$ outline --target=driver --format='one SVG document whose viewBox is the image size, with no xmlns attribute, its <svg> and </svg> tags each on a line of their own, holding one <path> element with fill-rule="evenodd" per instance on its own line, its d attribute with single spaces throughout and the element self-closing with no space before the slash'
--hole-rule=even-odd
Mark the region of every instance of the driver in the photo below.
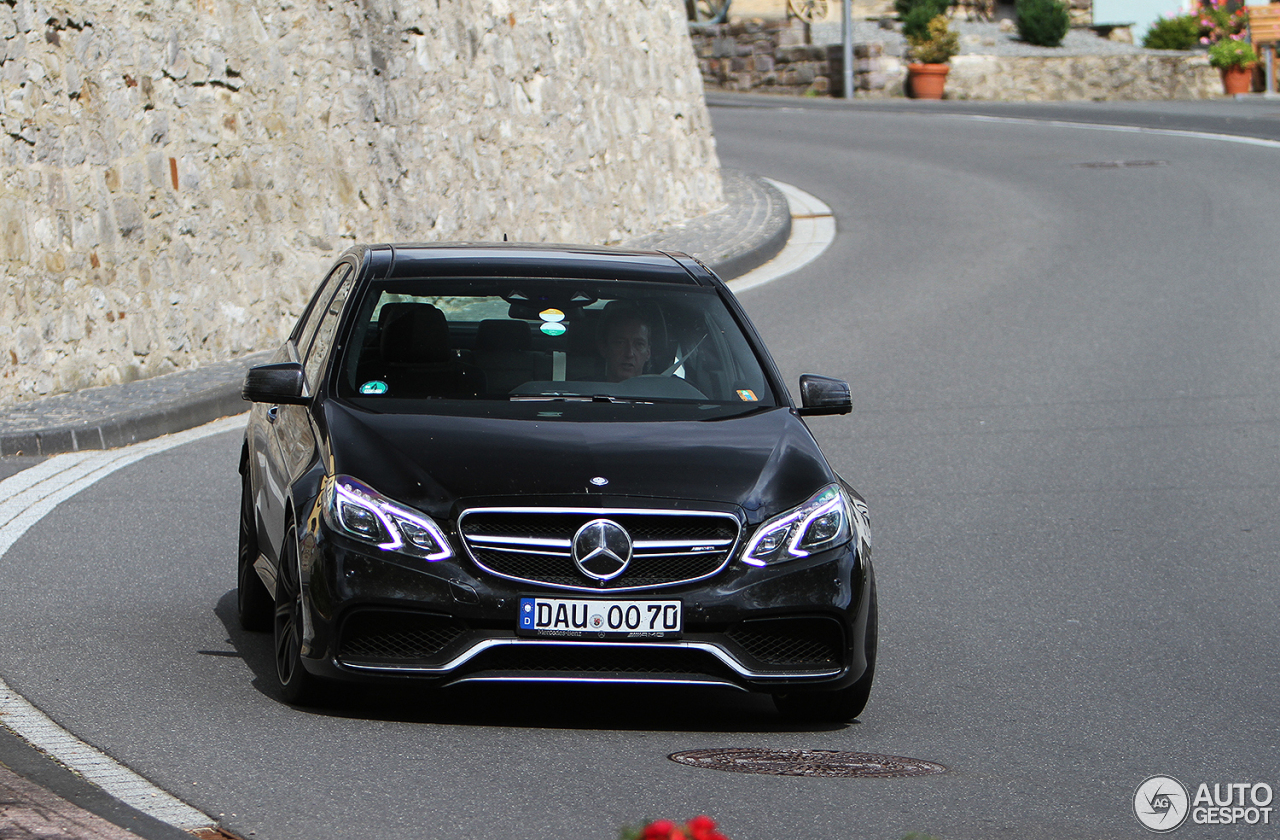
<svg viewBox="0 0 1280 840">
<path fill-rule="evenodd" d="M 598 344 L 599 351 L 604 360 L 606 379 L 611 382 L 620 382 L 642 374 L 651 356 L 651 330 L 641 311 L 630 303 L 614 302 L 605 307 L 604 320 Z"/>
</svg>

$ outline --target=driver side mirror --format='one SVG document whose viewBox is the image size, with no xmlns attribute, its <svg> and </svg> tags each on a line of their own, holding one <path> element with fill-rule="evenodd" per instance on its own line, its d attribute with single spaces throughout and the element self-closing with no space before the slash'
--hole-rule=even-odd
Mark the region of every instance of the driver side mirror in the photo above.
<svg viewBox="0 0 1280 840">
<path fill-rule="evenodd" d="M 805 374 L 800 377 L 801 406 L 797 411 L 802 416 L 812 416 L 846 414 L 851 413 L 852 407 L 850 388 L 847 382 L 835 378 L 811 374 Z"/>
<path fill-rule="evenodd" d="M 250 368 L 246 375 L 242 389 L 242 399 L 257 403 L 304 405 L 310 403 L 310 398 L 304 395 L 304 371 L 302 365 L 296 362 L 281 363 L 261 365 Z"/>
</svg>

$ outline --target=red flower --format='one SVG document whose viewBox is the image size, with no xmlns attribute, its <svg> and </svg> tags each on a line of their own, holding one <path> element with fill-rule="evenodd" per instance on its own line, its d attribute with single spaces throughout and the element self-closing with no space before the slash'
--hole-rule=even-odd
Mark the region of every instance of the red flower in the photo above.
<svg viewBox="0 0 1280 840">
<path fill-rule="evenodd" d="M 717 830 L 715 821 L 706 815 L 700 815 L 690 820 L 686 826 L 692 840 L 728 840 Z"/>
<path fill-rule="evenodd" d="M 657 820 L 644 827 L 642 840 L 686 840 L 683 832 L 671 820 Z"/>
</svg>

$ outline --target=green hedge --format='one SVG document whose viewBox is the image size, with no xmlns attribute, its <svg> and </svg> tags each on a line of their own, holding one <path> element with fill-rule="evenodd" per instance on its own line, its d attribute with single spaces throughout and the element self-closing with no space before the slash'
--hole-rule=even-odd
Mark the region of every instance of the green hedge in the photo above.
<svg viewBox="0 0 1280 840">
<path fill-rule="evenodd" d="M 1036 45 L 1050 47 L 1059 46 L 1069 27 L 1069 14 L 1066 4 L 1057 0 L 1017 0 L 1016 7 L 1018 32 L 1023 41 Z"/>
</svg>

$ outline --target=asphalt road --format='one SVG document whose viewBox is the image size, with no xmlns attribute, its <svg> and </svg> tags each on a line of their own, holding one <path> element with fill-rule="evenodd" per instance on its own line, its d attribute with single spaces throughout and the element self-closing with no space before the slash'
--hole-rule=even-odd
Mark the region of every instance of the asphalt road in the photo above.
<svg viewBox="0 0 1280 840">
<path fill-rule="evenodd" d="M 1280 782 L 1277 595 L 1280 309 L 1275 238 L 1279 149 L 1181 137 L 983 121 L 950 114 L 778 104 L 713 109 L 722 163 L 797 185 L 833 206 L 841 233 L 825 255 L 802 272 L 742 295 L 790 382 L 809 371 L 845 377 L 854 385 L 855 414 L 811 422 L 833 462 L 870 500 L 882 621 L 876 689 L 860 722 L 841 728 L 795 728 L 780 721 L 766 698 L 685 690 L 485 689 L 423 702 L 413 694 L 363 693 L 326 715 L 292 709 L 273 699 L 268 637 L 238 632 L 233 620 L 237 438 L 225 434 L 163 453 L 123 469 L 62 505 L 0 558 L 0 676 L 70 730 L 244 835 L 273 840 L 344 838 L 608 838 L 643 818 L 712 814 L 733 840 L 900 838 L 912 831 L 953 839 L 1147 837 L 1130 809 L 1134 788 L 1150 774 L 1169 773 L 1185 783 Z M 665 757 L 676 750 L 732 746 L 856 750 L 944 763 L 947 774 L 909 779 L 816 779 L 731 774 L 676 765 Z M 1187 826 L 1179 838 L 1272 838 L 1274 827 Z"/>
</svg>

